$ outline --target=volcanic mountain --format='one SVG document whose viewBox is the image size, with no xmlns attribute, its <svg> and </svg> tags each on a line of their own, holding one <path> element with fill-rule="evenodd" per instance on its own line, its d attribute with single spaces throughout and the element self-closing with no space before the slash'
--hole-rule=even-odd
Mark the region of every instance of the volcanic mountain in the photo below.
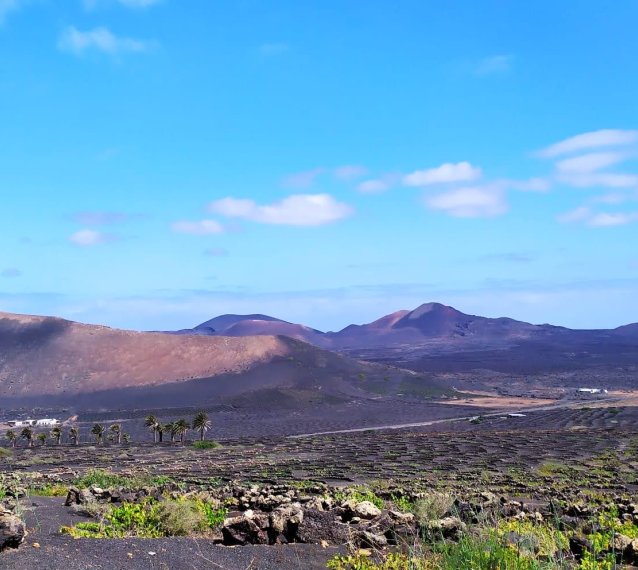
<svg viewBox="0 0 638 570">
<path fill-rule="evenodd" d="M 465 314 L 452 307 L 437 303 L 426 303 L 411 311 L 403 310 L 387 315 L 370 323 L 361 325 L 350 325 L 340 331 L 324 333 L 300 324 L 295 324 L 265 315 L 223 315 L 205 322 L 192 329 L 177 331 L 181 334 L 196 334 L 238 336 L 265 335 L 275 334 L 289 336 L 318 346 L 336 349 L 367 348 L 419 343 L 457 343 L 462 340 L 464 344 L 506 342 L 542 335 L 548 336 L 565 329 L 548 325 L 535 325 L 507 318 L 489 318 Z"/>
<path fill-rule="evenodd" d="M 368 396 L 377 380 L 383 380 L 385 392 L 398 391 L 406 375 L 416 382 L 412 374 L 382 365 L 360 362 L 284 336 L 208 336 L 134 332 L 72 322 L 58 318 L 29 316 L 0 313 L 0 398 L 3 407 L 21 404 L 68 404 L 95 407 L 173 407 L 179 405 L 202 405 L 210 401 L 218 403 L 261 393 L 286 397 L 312 394 L 315 399 L 335 398 L 343 400 Z"/>
<path fill-rule="evenodd" d="M 627 385 L 634 371 L 638 369 L 638 323 L 609 330 L 577 330 L 546 324 L 537 325 L 504 317 L 492 318 L 466 314 L 452 307 L 439 303 L 426 303 L 413 310 L 398 311 L 364 325 L 350 325 L 339 331 L 325 333 L 262 315 L 226 315 L 207 322 L 192 330 L 196 335 L 211 323 L 222 326 L 223 334 L 243 335 L 245 331 L 251 334 L 266 334 L 270 329 L 282 334 L 288 334 L 318 346 L 328 348 L 357 359 L 388 364 L 425 373 L 464 373 L 478 370 L 520 374 L 552 374 L 570 371 L 594 370 L 608 375 L 610 371 L 622 378 L 621 385 Z M 577 384 L 583 381 L 581 375 L 570 380 Z M 207 334 L 218 334 L 209 329 Z"/>
</svg>

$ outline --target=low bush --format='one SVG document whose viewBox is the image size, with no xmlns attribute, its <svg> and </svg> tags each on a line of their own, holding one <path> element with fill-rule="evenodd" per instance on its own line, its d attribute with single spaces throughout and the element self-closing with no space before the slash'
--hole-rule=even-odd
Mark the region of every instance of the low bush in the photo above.
<svg viewBox="0 0 638 570">
<path fill-rule="evenodd" d="M 207 440 L 199 440 L 194 442 L 193 442 L 192 446 L 197 449 L 205 449 L 203 450 L 212 449 L 216 449 L 222 446 L 218 442 Z"/>
<path fill-rule="evenodd" d="M 184 536 L 220 527 L 227 514 L 227 509 L 217 509 L 212 505 L 200 499 L 181 499 L 158 502 L 152 499 L 148 499 L 140 503 L 124 503 L 116 508 L 101 504 L 94 515 L 100 518 L 99 522 L 79 523 L 72 527 L 64 526 L 59 530 L 76 538 L 118 538 L 127 537 L 156 538 L 164 536 Z"/>
<path fill-rule="evenodd" d="M 158 486 L 166 484 L 170 482 L 172 478 L 165 476 L 148 476 L 140 475 L 133 477 L 125 476 L 99 469 L 89 471 L 81 477 L 77 478 L 73 481 L 73 485 L 82 488 L 87 488 L 91 486 L 96 486 L 102 488 L 107 488 L 120 487 L 131 488 L 147 486 Z"/>
</svg>

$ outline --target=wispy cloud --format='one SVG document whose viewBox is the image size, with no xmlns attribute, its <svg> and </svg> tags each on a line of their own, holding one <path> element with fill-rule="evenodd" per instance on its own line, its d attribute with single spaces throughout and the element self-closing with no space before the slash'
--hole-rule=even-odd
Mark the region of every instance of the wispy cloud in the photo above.
<svg viewBox="0 0 638 570">
<path fill-rule="evenodd" d="M 171 224 L 172 232 L 196 235 L 204 235 L 219 234 L 224 232 L 224 228 L 222 224 L 215 220 L 204 219 L 206 220 L 192 221 L 178 221 Z"/>
<path fill-rule="evenodd" d="M 335 168 L 333 172 L 335 177 L 340 180 L 344 181 L 348 181 L 355 180 L 364 176 L 369 172 L 364 166 L 358 165 L 345 165 L 340 167 Z"/>
<path fill-rule="evenodd" d="M 58 40 L 58 48 L 62 51 L 78 55 L 82 55 L 88 51 L 93 50 L 114 56 L 125 53 L 141 53 L 149 51 L 156 45 L 155 42 L 117 36 L 111 32 L 108 28 L 100 27 L 85 31 L 81 31 L 71 25 L 63 31 Z"/>
<path fill-rule="evenodd" d="M 638 212 L 602 212 L 596 211 L 588 206 L 580 206 L 576 208 L 558 216 L 558 221 L 562 223 L 582 223 L 591 227 L 610 227 L 626 225 L 638 221 Z"/>
<path fill-rule="evenodd" d="M 618 173 L 592 172 L 590 173 L 578 173 L 560 174 L 558 177 L 561 182 L 579 188 L 596 187 L 596 186 L 612 188 L 628 188 L 638 186 L 638 175 Z"/>
<path fill-rule="evenodd" d="M 0 271 L 0 277 L 5 278 L 16 278 L 21 276 L 23 272 L 19 269 L 15 267 L 7 267 L 9 268 L 5 268 Z"/>
<path fill-rule="evenodd" d="M 267 57 L 281 55 L 287 52 L 290 48 L 288 44 L 281 42 L 276 42 L 274 43 L 265 43 L 259 46 L 259 52 L 262 56 Z"/>
<path fill-rule="evenodd" d="M 476 76 L 485 76 L 505 73 L 511 70 L 514 60 L 514 55 L 496 55 L 485 58 L 478 63 L 474 71 Z"/>
<path fill-rule="evenodd" d="M 83 0 L 83 5 L 86 10 L 93 10 L 103 5 L 114 4 L 118 4 L 130 9 L 141 9 L 150 7 L 158 4 L 164 0 Z"/>
<path fill-rule="evenodd" d="M 545 158 L 554 158 L 563 155 L 581 151 L 586 151 L 599 148 L 629 145 L 638 141 L 638 130 L 605 129 L 580 134 L 561 141 L 551 145 L 537 152 L 538 155 Z"/>
<path fill-rule="evenodd" d="M 368 194 L 380 193 L 385 191 L 389 189 L 390 185 L 387 181 L 380 179 L 371 179 L 362 182 L 357 186 L 357 190 L 361 193 Z"/>
<path fill-rule="evenodd" d="M 218 247 L 214 247 L 212 248 L 208 248 L 204 251 L 204 255 L 212 257 L 223 257 L 228 256 L 229 252 L 224 248 Z"/>
<path fill-rule="evenodd" d="M 480 168 L 472 166 L 469 162 L 461 162 L 457 163 L 446 163 L 434 168 L 415 171 L 403 177 L 403 183 L 407 186 L 424 186 L 443 183 L 466 182 L 477 180 L 482 176 L 482 172 Z"/>
<path fill-rule="evenodd" d="M 99 245 L 115 241 L 119 239 L 119 236 L 115 234 L 102 232 L 90 229 L 83 229 L 72 234 L 69 238 L 70 242 L 76 245 L 86 247 Z"/>
<path fill-rule="evenodd" d="M 506 187 L 525 192 L 546 192 L 550 190 L 552 185 L 550 180 L 539 177 L 535 177 L 524 180 L 517 180 L 507 179 L 500 182 Z"/>
<path fill-rule="evenodd" d="M 136 219 L 142 217 L 139 215 L 133 215 L 122 212 L 98 211 L 86 211 L 73 214 L 73 219 L 81 225 L 90 226 L 108 225 L 120 223 L 128 221 L 132 219 Z"/>
<path fill-rule="evenodd" d="M 265 205 L 260 205 L 250 199 L 238 199 L 229 197 L 210 203 L 208 207 L 209 211 L 229 217 L 233 217 L 266 224 L 298 226 L 319 226 L 331 223 L 349 216 L 354 211 L 349 205 L 339 202 L 329 194 L 306 194 L 289 196 L 280 201 Z"/>
<path fill-rule="evenodd" d="M 632 155 L 629 153 L 616 151 L 614 152 L 595 152 L 564 159 L 556 162 L 556 168 L 559 172 L 566 173 L 590 173 L 611 166 L 615 165 L 624 161 Z"/>
<path fill-rule="evenodd" d="M 9 13 L 18 9 L 25 4 L 26 4 L 25 0 L 0 0 L 0 25 L 4 22 L 6 17 Z"/>
<path fill-rule="evenodd" d="M 494 217 L 506 213 L 508 209 L 504 190 L 502 186 L 495 184 L 493 185 L 463 187 L 426 197 L 425 202 L 430 209 L 441 211 L 453 217 L 470 218 Z"/>
<path fill-rule="evenodd" d="M 291 174 L 285 177 L 281 182 L 284 187 L 300 189 L 307 188 L 313 185 L 317 177 L 325 172 L 325 168 L 319 167 L 309 170 Z"/>
<path fill-rule="evenodd" d="M 533 262 L 535 258 L 528 253 L 514 252 L 508 252 L 504 253 L 500 253 L 483 255 L 479 258 L 481 262 L 500 262 L 521 264 L 525 264 Z"/>
</svg>

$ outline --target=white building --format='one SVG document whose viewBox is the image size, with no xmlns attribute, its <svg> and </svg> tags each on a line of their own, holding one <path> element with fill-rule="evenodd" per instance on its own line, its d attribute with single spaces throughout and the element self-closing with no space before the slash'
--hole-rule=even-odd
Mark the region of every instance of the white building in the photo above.
<svg viewBox="0 0 638 570">
<path fill-rule="evenodd" d="M 36 419 L 16 420 L 8 421 L 7 424 L 11 427 L 21 428 L 24 427 L 54 427 L 62 422 L 58 421 L 60 420 L 49 418 L 45 418 L 41 419 Z"/>
</svg>

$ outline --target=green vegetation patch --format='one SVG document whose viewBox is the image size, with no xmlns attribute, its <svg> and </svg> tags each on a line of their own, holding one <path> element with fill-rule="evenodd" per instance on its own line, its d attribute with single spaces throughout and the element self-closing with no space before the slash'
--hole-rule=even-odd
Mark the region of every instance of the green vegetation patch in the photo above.
<svg viewBox="0 0 638 570">
<path fill-rule="evenodd" d="M 185 536 L 196 533 L 202 533 L 220 527 L 228 512 L 225 508 L 218 508 L 200 499 L 181 499 L 158 502 L 151 498 L 139 503 L 125 503 L 120 506 L 110 508 L 101 521 L 79 523 L 73 526 L 62 526 L 60 532 L 78 538 L 122 538 L 126 537 L 155 538 L 166 536 Z"/>
<path fill-rule="evenodd" d="M 201 440 L 193 442 L 192 446 L 197 449 L 201 449 L 205 450 L 212 449 L 217 449 L 221 447 L 221 444 L 215 441 L 205 440 Z"/>
<path fill-rule="evenodd" d="M 159 486 L 164 485 L 172 481 L 171 477 L 161 476 L 148 476 L 140 475 L 133 477 L 116 474 L 108 471 L 96 469 L 89 471 L 84 475 L 74 480 L 73 485 L 82 488 L 87 488 L 91 486 L 96 486 L 102 488 L 109 488 L 120 487 L 131 488 L 147 486 Z"/>
</svg>

